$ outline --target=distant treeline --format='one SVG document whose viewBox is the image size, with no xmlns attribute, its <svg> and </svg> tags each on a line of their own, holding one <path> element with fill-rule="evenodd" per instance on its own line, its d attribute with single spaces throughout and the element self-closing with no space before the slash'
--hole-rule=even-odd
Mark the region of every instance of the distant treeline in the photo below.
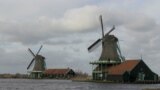
<svg viewBox="0 0 160 90">
<path fill-rule="evenodd" d="M 0 78 L 28 78 L 28 75 L 26 74 L 22 74 L 18 73 L 14 74 L 4 73 L 6 74 L 0 74 Z"/>
</svg>

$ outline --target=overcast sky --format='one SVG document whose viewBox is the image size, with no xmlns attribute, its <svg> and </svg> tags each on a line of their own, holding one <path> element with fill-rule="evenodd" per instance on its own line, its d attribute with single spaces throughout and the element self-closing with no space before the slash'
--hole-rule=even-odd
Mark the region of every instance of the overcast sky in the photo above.
<svg viewBox="0 0 160 90">
<path fill-rule="evenodd" d="M 101 29 L 99 19 L 99 15 L 102 14 L 105 28 L 105 34 L 114 24 L 117 28 L 110 34 L 113 34 L 119 38 L 122 54 L 128 59 L 140 59 L 141 55 L 145 63 L 156 73 L 160 74 L 159 66 L 160 60 L 160 18 L 160 14 L 159 7 L 160 0 L 0 0 L 0 60 L 0 73 L 27 73 L 27 67 L 33 57 L 27 50 L 28 48 L 32 49 L 35 54 L 39 48 L 41 44 L 44 45 L 40 53 L 42 55 L 46 57 L 47 68 L 65 68 L 69 67 L 75 70 L 82 70 L 80 71 L 91 73 L 91 66 L 88 62 L 98 60 L 101 53 L 101 47 L 97 48 L 93 52 L 89 53 L 86 49 L 95 41 L 101 37 Z"/>
</svg>

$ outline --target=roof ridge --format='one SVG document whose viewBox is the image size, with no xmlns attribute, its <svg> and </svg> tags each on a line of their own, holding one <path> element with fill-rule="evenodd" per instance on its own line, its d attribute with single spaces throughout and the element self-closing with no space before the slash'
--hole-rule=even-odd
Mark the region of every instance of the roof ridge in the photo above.
<svg viewBox="0 0 160 90">
<path fill-rule="evenodd" d="M 133 70 L 138 64 L 140 61 L 141 60 L 127 60 L 118 65 L 114 66 L 113 66 L 108 69 L 109 73 L 114 74 L 123 74 L 124 72 Z"/>
</svg>

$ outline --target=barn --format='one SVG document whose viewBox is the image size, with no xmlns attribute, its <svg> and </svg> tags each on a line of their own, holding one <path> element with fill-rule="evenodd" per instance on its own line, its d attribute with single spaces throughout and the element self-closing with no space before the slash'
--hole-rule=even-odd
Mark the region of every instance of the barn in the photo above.
<svg viewBox="0 0 160 90">
<path fill-rule="evenodd" d="M 150 80 L 154 80 L 154 81 L 158 80 L 158 75 L 153 72 L 144 62 L 143 60 L 127 60 L 125 61 L 120 64 L 113 66 L 112 66 L 105 70 L 108 72 L 107 76 L 107 80 L 111 81 L 120 82 L 130 82 L 141 81 Z"/>
<path fill-rule="evenodd" d="M 59 79 L 69 79 L 75 76 L 75 72 L 71 69 L 69 68 L 66 68 L 62 69 L 49 69 L 45 70 L 44 75 L 46 78 L 50 78 Z"/>
</svg>

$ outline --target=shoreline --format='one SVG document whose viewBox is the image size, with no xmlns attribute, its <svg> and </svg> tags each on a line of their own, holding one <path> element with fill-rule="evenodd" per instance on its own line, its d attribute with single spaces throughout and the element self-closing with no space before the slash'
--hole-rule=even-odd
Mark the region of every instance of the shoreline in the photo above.
<svg viewBox="0 0 160 90">
<path fill-rule="evenodd" d="M 119 82 L 109 81 L 95 80 L 71 80 L 74 82 L 88 82 L 101 83 L 108 83 L 121 84 L 160 84 L 160 79 L 159 81 L 155 81 L 147 80 L 149 81 L 145 80 L 147 81 L 143 81 L 129 82 Z"/>
</svg>

